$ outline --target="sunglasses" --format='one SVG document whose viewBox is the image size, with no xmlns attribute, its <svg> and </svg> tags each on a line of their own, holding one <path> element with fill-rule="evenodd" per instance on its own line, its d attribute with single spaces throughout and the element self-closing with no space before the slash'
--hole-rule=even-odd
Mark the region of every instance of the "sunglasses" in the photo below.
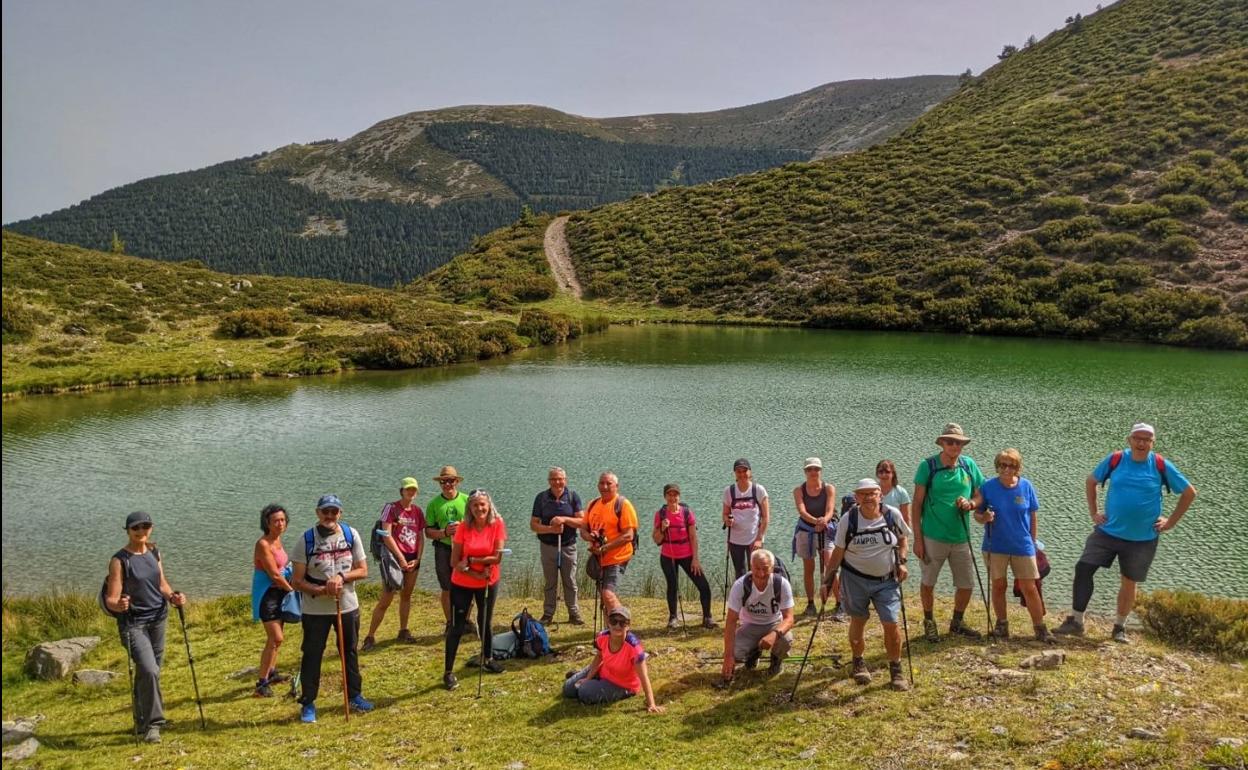
<svg viewBox="0 0 1248 770">
<path fill-rule="evenodd" d="M 152 529 L 153 525 L 152 523 L 140 523 L 132 526 L 128 529 L 135 530 L 140 530 L 144 531 Z"/>
<path fill-rule="evenodd" d="M 608 625 L 615 627 L 625 627 L 629 625 L 629 621 L 623 617 L 613 616 L 608 619 Z"/>
<path fill-rule="evenodd" d="M 341 509 L 335 508 L 324 508 L 316 510 L 318 515 L 333 515 L 335 516 L 341 514 Z"/>
<path fill-rule="evenodd" d="M 999 469 L 1018 469 L 1019 465 L 1016 463 L 999 463 L 995 466 Z"/>
<path fill-rule="evenodd" d="M 450 485 L 452 486 L 458 483 L 458 481 L 454 479 L 444 479 L 439 481 L 440 486 L 446 486 Z"/>
</svg>

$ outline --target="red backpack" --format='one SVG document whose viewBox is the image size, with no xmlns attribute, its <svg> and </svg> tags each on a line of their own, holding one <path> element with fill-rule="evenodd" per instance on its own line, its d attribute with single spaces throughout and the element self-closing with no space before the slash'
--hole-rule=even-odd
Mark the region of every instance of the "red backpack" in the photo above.
<svg viewBox="0 0 1248 770">
<path fill-rule="evenodd" d="M 1166 493 L 1172 493 L 1166 474 L 1165 467 L 1165 461 L 1162 455 L 1154 452 L 1154 462 Z M 1124 456 L 1124 450 L 1117 450 L 1111 454 L 1107 473 L 1101 483 L 1103 489 L 1113 472 L 1121 463 Z"/>
</svg>

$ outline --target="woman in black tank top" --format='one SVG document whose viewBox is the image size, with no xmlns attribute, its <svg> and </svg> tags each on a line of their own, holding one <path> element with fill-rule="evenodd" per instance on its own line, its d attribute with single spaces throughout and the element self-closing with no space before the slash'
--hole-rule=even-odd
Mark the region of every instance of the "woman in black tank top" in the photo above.
<svg viewBox="0 0 1248 770">
<path fill-rule="evenodd" d="M 820 574 L 821 582 L 833 547 L 833 523 L 835 516 L 835 486 L 822 480 L 822 461 L 816 457 L 810 457 L 804 464 L 805 481 L 793 490 L 794 501 L 798 516 L 793 541 L 793 553 L 802 560 L 804 586 L 807 598 L 807 605 L 803 613 L 806 617 L 814 617 L 817 613 L 815 604 L 814 569 L 816 556 L 820 561 Z M 838 591 L 839 586 L 834 586 L 834 592 Z"/>
</svg>

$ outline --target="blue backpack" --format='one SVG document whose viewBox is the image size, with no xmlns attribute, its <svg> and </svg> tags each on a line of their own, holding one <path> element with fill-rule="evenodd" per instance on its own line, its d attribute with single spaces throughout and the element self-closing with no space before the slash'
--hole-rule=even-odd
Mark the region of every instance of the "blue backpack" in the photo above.
<svg viewBox="0 0 1248 770">
<path fill-rule="evenodd" d="M 533 618 L 525 607 L 513 620 L 511 627 L 517 641 L 517 649 L 516 653 L 518 657 L 537 658 L 552 654 L 553 650 L 550 645 L 548 632 L 543 624 Z"/>
</svg>

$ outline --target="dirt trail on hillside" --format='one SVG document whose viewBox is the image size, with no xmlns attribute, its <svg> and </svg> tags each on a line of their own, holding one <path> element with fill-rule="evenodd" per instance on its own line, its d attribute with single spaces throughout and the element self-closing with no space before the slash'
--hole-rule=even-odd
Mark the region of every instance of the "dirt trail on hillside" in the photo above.
<svg viewBox="0 0 1248 770">
<path fill-rule="evenodd" d="M 569 216 L 562 216 L 554 219 L 550 224 L 545 232 L 544 239 L 544 251 L 557 282 L 561 289 L 570 292 L 579 300 L 582 296 L 583 291 L 571 262 L 570 251 L 565 236 L 565 226 Z"/>
</svg>

